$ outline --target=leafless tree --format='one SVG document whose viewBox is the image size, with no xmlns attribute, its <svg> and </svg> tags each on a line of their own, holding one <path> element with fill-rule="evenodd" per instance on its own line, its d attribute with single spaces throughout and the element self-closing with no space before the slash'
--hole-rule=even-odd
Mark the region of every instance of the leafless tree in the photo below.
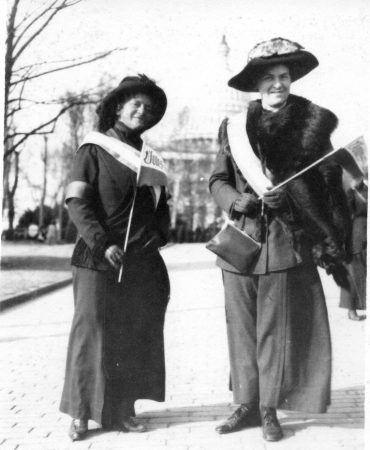
<svg viewBox="0 0 370 450">
<path fill-rule="evenodd" d="M 64 119 L 68 130 L 68 138 L 54 154 L 54 160 L 57 165 L 53 171 L 58 180 L 55 202 L 58 208 L 58 214 L 57 221 L 59 225 L 58 228 L 58 240 L 62 240 L 63 224 L 63 212 L 65 199 L 66 189 L 69 182 L 69 177 L 72 165 L 73 155 L 81 141 L 84 132 L 87 124 L 90 124 L 92 113 L 91 108 L 84 104 L 79 104 L 69 109 Z"/>
<path fill-rule="evenodd" d="M 44 167 L 43 171 L 42 182 L 42 187 L 40 203 L 39 210 L 39 218 L 38 222 L 39 228 L 40 230 L 42 226 L 44 221 L 44 211 L 45 201 L 47 190 L 47 172 L 49 155 L 48 140 L 48 136 L 44 134 L 43 138 L 44 142 L 44 146 L 43 150 L 42 159 Z"/>
<path fill-rule="evenodd" d="M 67 59 L 28 62 L 24 62 L 29 51 L 35 45 L 42 34 L 52 23 L 56 16 L 71 7 L 81 2 L 83 0 L 50 0 L 40 1 L 38 5 L 31 4 L 33 9 L 26 9 L 29 4 L 28 0 L 11 0 L 9 4 L 5 53 L 4 125 L 4 156 L 3 177 L 4 189 L 3 208 L 7 207 L 8 211 L 9 231 L 13 231 L 14 205 L 14 196 L 17 188 L 19 172 L 18 168 L 20 152 L 30 137 L 52 133 L 59 118 L 67 111 L 74 106 L 94 102 L 94 91 L 83 92 L 78 95 L 69 95 L 56 99 L 40 100 L 33 98 L 28 94 L 30 85 L 33 81 L 57 72 L 88 64 L 106 57 L 117 51 L 125 50 L 125 48 L 116 48 L 82 57 Z M 18 115 L 29 105 L 50 105 L 54 106 L 52 113 L 46 118 L 41 116 L 39 122 L 31 125 L 19 124 Z"/>
</svg>

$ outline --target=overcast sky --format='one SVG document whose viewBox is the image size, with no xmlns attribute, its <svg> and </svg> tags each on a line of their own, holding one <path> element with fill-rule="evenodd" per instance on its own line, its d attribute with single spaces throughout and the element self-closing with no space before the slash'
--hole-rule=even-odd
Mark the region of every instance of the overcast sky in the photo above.
<svg viewBox="0 0 370 450">
<path fill-rule="evenodd" d="M 361 133 L 368 122 L 368 104 L 367 97 L 369 74 L 370 10 L 368 0 L 280 0 L 86 0 L 61 14 L 38 42 L 31 57 L 56 59 L 90 53 L 113 47 L 128 47 L 127 51 L 100 63 L 50 76 L 47 83 L 43 80 L 42 91 L 62 92 L 67 88 L 77 89 L 95 85 L 105 71 L 120 80 L 128 72 L 144 72 L 158 81 L 168 94 L 170 115 L 183 105 L 207 101 L 207 81 L 212 74 L 218 45 L 224 33 L 231 48 L 230 65 L 234 72 L 238 71 L 245 65 L 248 51 L 257 42 L 278 36 L 286 37 L 298 42 L 317 56 L 321 65 L 307 77 L 296 83 L 292 90 L 336 111 L 344 127 L 350 127 L 351 131 Z M 34 0 L 27 0 L 27 4 L 32 4 Z"/>
</svg>

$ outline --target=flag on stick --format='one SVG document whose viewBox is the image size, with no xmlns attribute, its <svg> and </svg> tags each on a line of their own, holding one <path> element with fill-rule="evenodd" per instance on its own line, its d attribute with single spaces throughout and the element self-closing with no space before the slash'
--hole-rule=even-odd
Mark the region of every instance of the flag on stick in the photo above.
<svg viewBox="0 0 370 450">
<path fill-rule="evenodd" d="M 352 141 L 344 147 L 338 148 L 331 151 L 308 166 L 302 170 L 270 189 L 269 192 L 272 192 L 280 188 L 288 183 L 292 180 L 300 176 L 309 170 L 323 162 L 329 159 L 333 160 L 349 173 L 356 183 L 361 181 L 364 177 L 363 173 L 355 159 L 350 150 L 356 146 L 361 140 L 364 142 L 363 136 L 361 136 Z M 263 199 L 263 195 L 260 195 L 259 199 Z"/>
<path fill-rule="evenodd" d="M 153 187 L 155 196 L 155 203 L 157 206 L 161 191 L 160 186 L 167 186 L 167 173 L 165 164 L 161 156 L 154 150 L 144 143 L 141 151 L 139 165 L 137 169 L 137 183 L 135 187 L 134 195 L 130 211 L 123 249 L 123 253 L 125 256 L 127 249 L 129 236 L 137 193 L 137 187 L 146 185 Z M 123 264 L 122 262 L 119 273 L 118 282 L 121 282 L 123 271 Z"/>
<path fill-rule="evenodd" d="M 90 132 L 84 139 L 80 146 L 89 143 L 97 144 L 101 148 L 107 152 L 120 163 L 137 173 L 134 195 L 130 211 L 123 249 L 124 256 L 127 250 L 128 242 L 138 187 L 146 185 L 153 188 L 155 206 L 157 206 L 161 191 L 161 186 L 168 186 L 166 166 L 160 154 L 144 143 L 141 152 L 129 145 L 119 140 L 115 130 L 111 129 L 104 134 L 99 132 Z M 123 264 L 121 264 L 118 281 L 120 282 L 122 278 Z"/>
</svg>

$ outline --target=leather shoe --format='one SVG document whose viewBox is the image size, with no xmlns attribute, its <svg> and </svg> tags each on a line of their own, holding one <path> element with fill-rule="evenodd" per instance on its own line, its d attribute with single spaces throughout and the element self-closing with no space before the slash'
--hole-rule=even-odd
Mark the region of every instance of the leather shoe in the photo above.
<svg viewBox="0 0 370 450">
<path fill-rule="evenodd" d="M 234 432 L 247 427 L 257 426 L 261 424 L 260 418 L 257 409 L 246 405 L 242 405 L 224 422 L 216 427 L 216 431 L 220 434 L 224 434 Z"/>
<path fill-rule="evenodd" d="M 82 440 L 85 434 L 87 433 L 88 429 L 88 421 L 84 419 L 73 419 L 70 426 L 69 432 L 68 434 L 72 441 Z"/>
<path fill-rule="evenodd" d="M 263 429 L 263 436 L 266 441 L 276 441 L 280 440 L 283 436 L 282 430 L 279 422 L 276 415 L 276 409 L 268 407 L 261 407 L 261 417 Z"/>
<path fill-rule="evenodd" d="M 134 432 L 139 433 L 147 431 L 147 429 L 145 425 L 136 423 L 134 419 L 131 417 L 128 418 L 123 420 L 118 424 L 116 424 L 115 429 L 117 429 L 122 432 Z"/>
<path fill-rule="evenodd" d="M 366 316 L 362 315 L 363 316 L 358 315 L 356 310 L 348 310 L 348 318 L 351 320 L 357 321 L 361 321 L 366 319 Z"/>
</svg>

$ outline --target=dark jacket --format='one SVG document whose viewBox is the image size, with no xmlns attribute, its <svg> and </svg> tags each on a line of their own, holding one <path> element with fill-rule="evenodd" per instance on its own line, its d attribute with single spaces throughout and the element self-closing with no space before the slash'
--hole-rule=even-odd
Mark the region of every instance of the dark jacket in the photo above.
<svg viewBox="0 0 370 450">
<path fill-rule="evenodd" d="M 332 231 L 337 236 L 337 228 L 332 219 L 327 213 L 330 198 L 329 179 L 335 178 L 337 191 L 342 190 L 340 178 L 331 175 L 338 172 L 338 166 L 327 164 L 319 169 L 313 169 L 304 176 L 289 184 L 287 188 L 286 202 L 283 208 L 276 210 L 266 210 L 262 218 L 259 210 L 246 216 L 235 213 L 233 208 L 235 200 L 244 192 L 254 193 L 233 159 L 228 140 L 226 118 L 221 125 L 219 132 L 219 141 L 220 147 L 216 160 L 216 164 L 209 183 L 211 192 L 216 202 L 236 223 L 240 227 L 257 240 L 262 242 L 262 249 L 252 273 L 259 274 L 287 269 L 303 262 L 312 262 L 311 248 L 315 240 L 324 238 Z M 319 158 L 330 148 L 330 135 L 338 122 L 334 114 L 300 97 L 290 95 L 286 108 L 275 114 L 263 111 L 260 101 L 251 102 L 248 109 L 246 131 L 253 150 L 260 159 L 263 169 L 269 171 L 277 184 Z M 237 272 L 231 265 L 218 258 L 217 263 L 222 269 Z M 345 210 L 345 201 L 342 206 Z"/>
<path fill-rule="evenodd" d="M 76 244 L 72 259 L 72 265 L 99 270 L 108 270 L 110 266 L 104 257 L 105 250 L 112 244 L 116 244 L 122 247 L 125 238 L 130 210 L 132 204 L 134 191 L 136 184 L 136 172 L 116 161 L 111 155 L 97 145 L 91 144 L 85 144 L 77 152 L 74 159 L 71 183 L 77 182 L 77 195 L 67 198 L 67 203 L 70 215 L 78 230 L 80 236 Z M 154 207 L 153 194 L 150 187 L 144 186 L 138 188 L 131 228 L 128 251 L 132 252 L 144 248 L 148 251 L 154 250 L 167 243 L 169 236 L 169 212 L 165 190 L 163 186 L 157 209 Z M 122 141 L 140 150 L 142 142 L 139 137 L 131 134 L 121 123 L 114 128 Z"/>
</svg>

